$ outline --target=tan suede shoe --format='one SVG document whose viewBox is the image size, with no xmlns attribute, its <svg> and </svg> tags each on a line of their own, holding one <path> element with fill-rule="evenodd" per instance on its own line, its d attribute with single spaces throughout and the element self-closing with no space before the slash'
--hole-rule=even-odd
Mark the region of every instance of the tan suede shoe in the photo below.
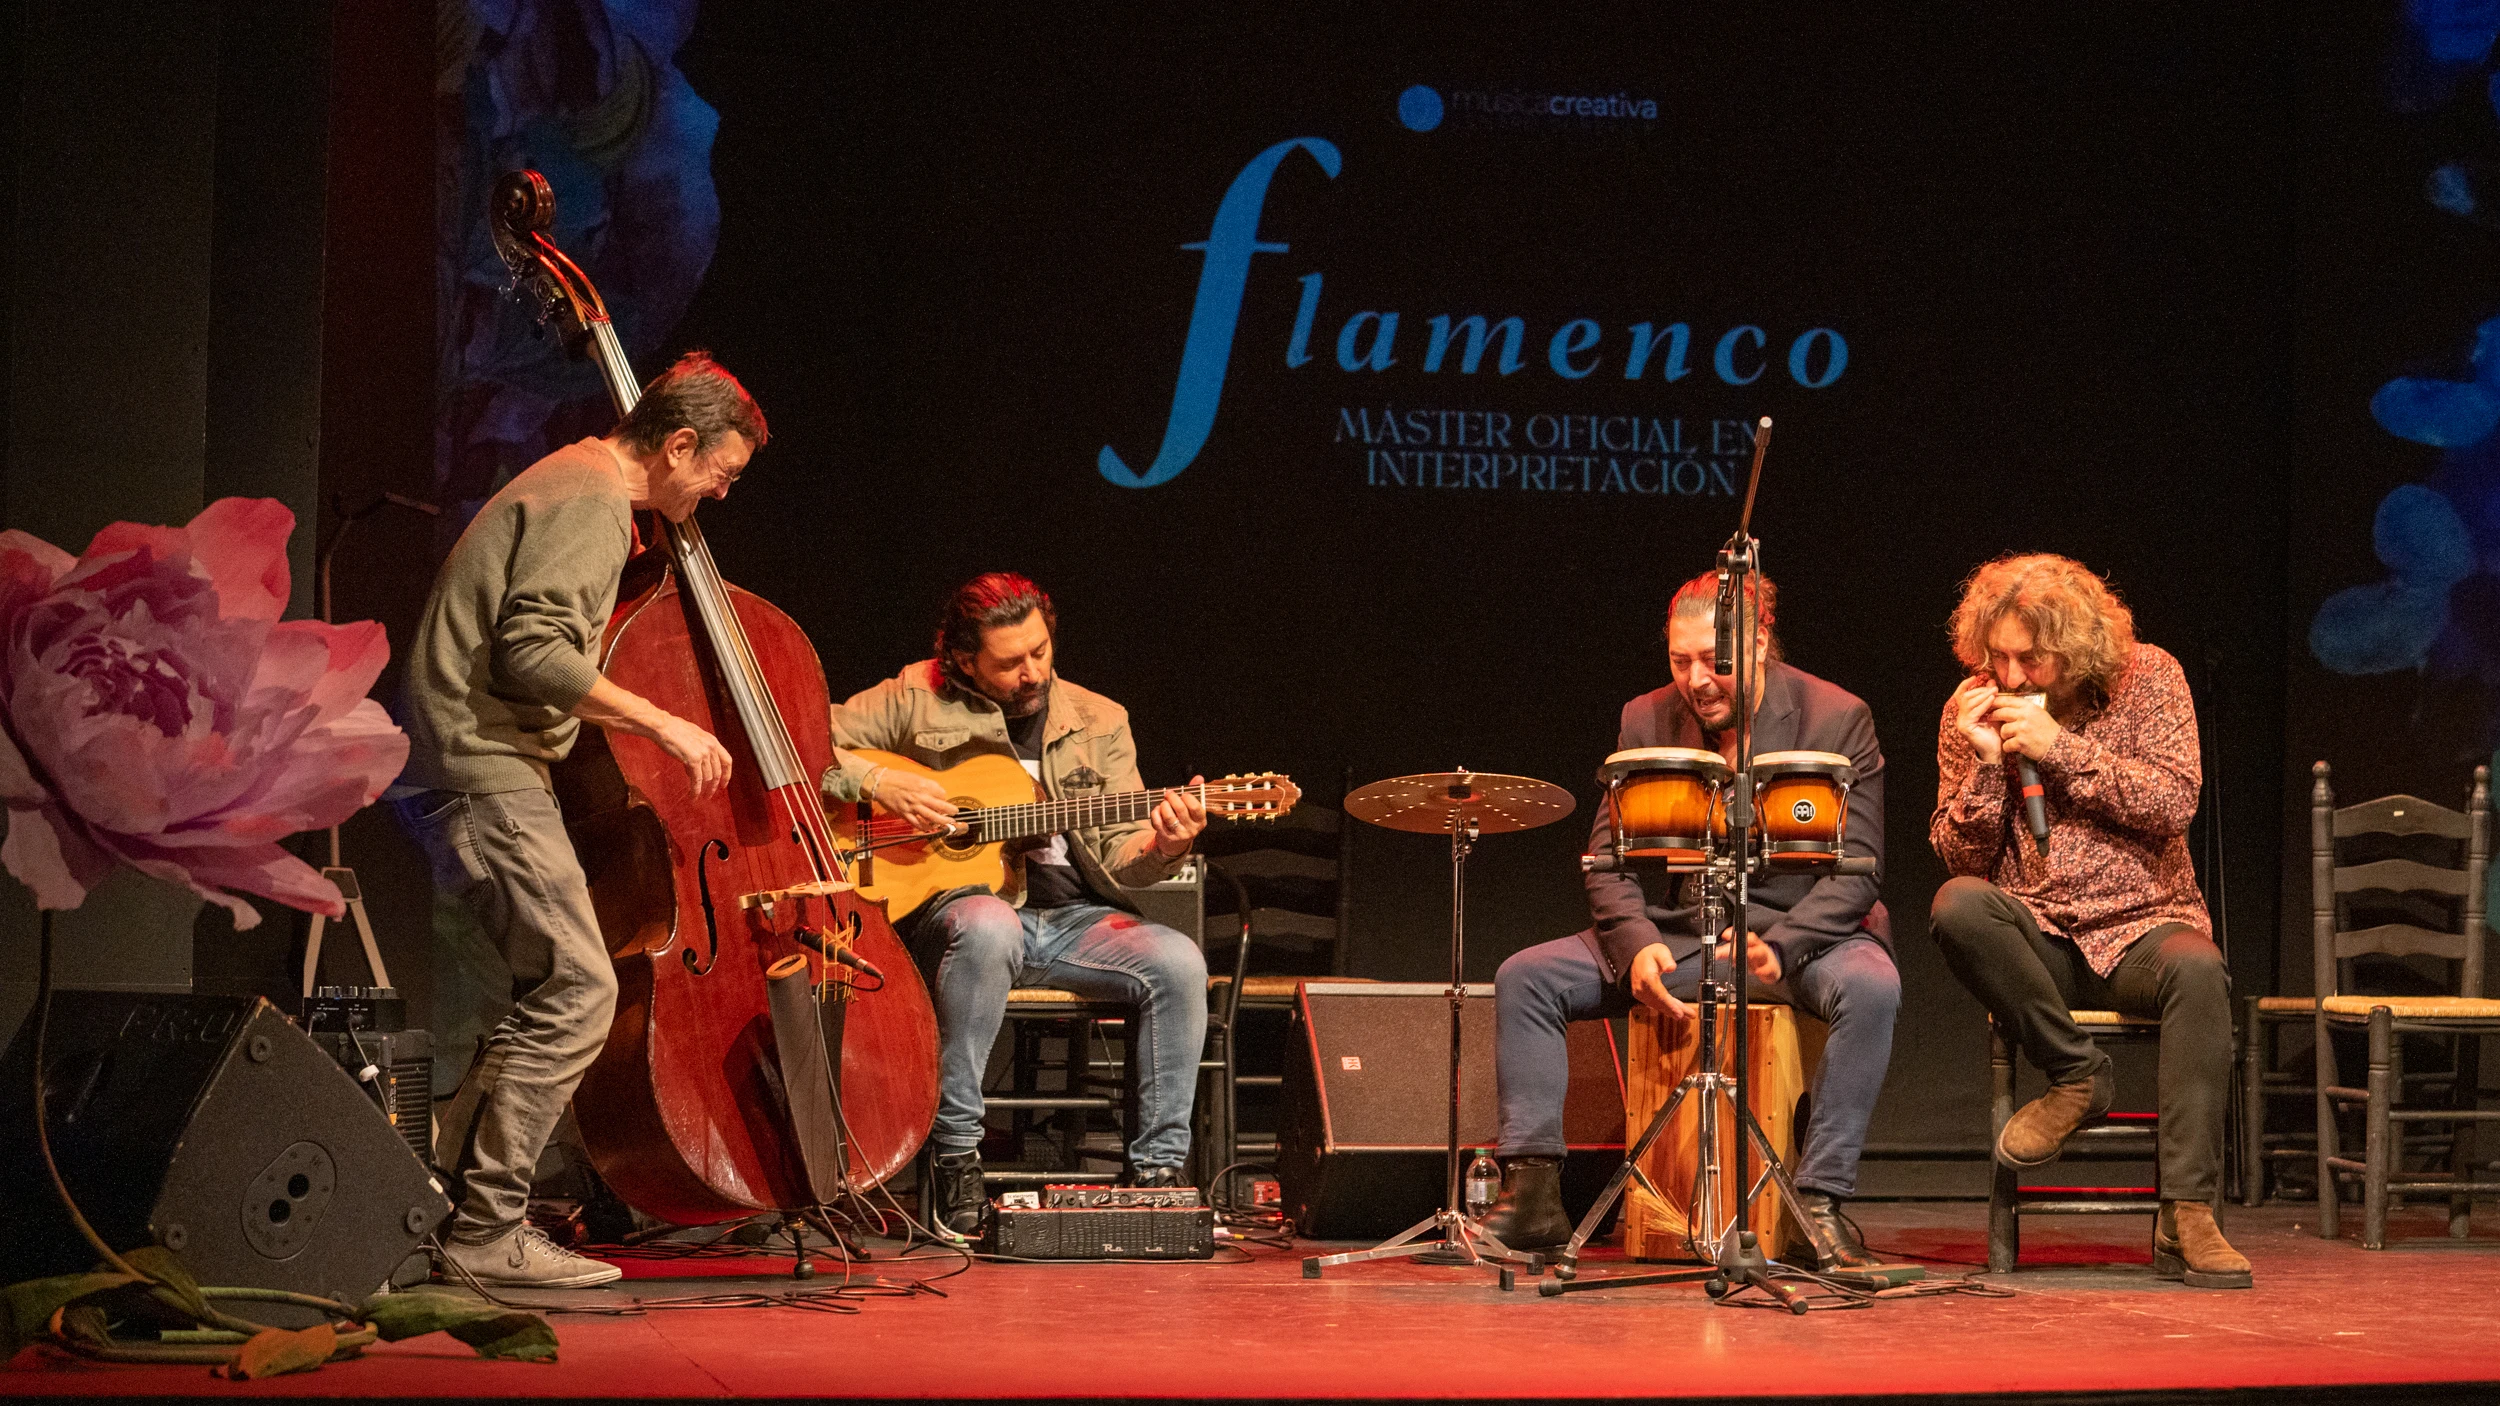
<svg viewBox="0 0 2500 1406">
<path fill-rule="evenodd" d="M 2206 1203 L 2164 1200 L 2157 1217 L 2153 1247 L 2154 1268 L 2157 1277 L 2180 1280 L 2192 1288 L 2250 1288 L 2254 1282 L 2250 1262 L 2227 1242 L 2214 1218 L 2211 1206 Z"/>
<path fill-rule="evenodd" d="M 2000 1133 L 1995 1146 L 1995 1160 L 2011 1168 L 2028 1169 L 2044 1165 L 2056 1158 L 2064 1143 L 2081 1125 L 2105 1113 L 2115 1098 L 2114 1068 L 2105 1057 L 2097 1071 L 2087 1079 L 2056 1085 L 2014 1113 Z"/>
</svg>

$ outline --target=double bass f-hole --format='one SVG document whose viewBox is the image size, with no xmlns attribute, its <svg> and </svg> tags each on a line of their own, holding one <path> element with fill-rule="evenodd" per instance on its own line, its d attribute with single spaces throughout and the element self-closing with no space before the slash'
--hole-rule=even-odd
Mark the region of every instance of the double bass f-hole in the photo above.
<svg viewBox="0 0 2500 1406">
<path fill-rule="evenodd" d="M 729 846 L 715 836 L 705 842 L 699 854 L 697 875 L 699 888 L 703 901 L 703 914 L 708 946 L 708 952 L 699 961 L 692 949 L 683 953 L 682 958 L 688 969 L 696 975 L 708 974 L 717 960 L 719 949 L 719 934 L 713 908 L 709 866 L 714 857 L 725 860 L 730 856 Z"/>
</svg>

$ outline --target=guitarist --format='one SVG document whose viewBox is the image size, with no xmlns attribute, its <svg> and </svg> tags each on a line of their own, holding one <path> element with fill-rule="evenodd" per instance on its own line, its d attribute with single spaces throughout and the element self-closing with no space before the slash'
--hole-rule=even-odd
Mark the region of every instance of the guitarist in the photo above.
<svg viewBox="0 0 2500 1406">
<path fill-rule="evenodd" d="M 986 1201 L 978 1149 L 983 1133 L 982 1080 L 1012 987 L 1043 986 L 1135 1005 L 1138 1060 L 1144 1075 L 1128 1150 L 1132 1180 L 1139 1186 L 1179 1186 L 1207 1014 L 1204 956 L 1188 936 L 1141 918 L 1119 886 L 1145 886 L 1169 877 L 1207 822 L 1201 799 L 1176 789 L 1159 802 L 1148 820 L 1065 832 L 1034 844 L 1021 857 L 1022 887 L 1011 877 L 1004 895 L 976 886 L 937 895 L 906 920 L 904 935 L 931 978 L 941 1037 L 940 1102 L 932 1137 L 936 1152 L 935 1216 L 942 1229 L 966 1237 L 978 1232 Z M 1055 675 L 1055 610 L 1049 597 L 1022 575 L 992 571 L 963 584 L 948 600 L 936 633 L 935 656 L 831 709 L 836 762 L 821 782 L 829 798 L 868 802 L 926 832 L 946 830 L 957 811 L 937 781 L 871 763 L 842 749 L 882 749 L 939 770 L 983 754 L 1014 756 L 1051 800 L 1142 789 L 1125 708 Z"/>
</svg>

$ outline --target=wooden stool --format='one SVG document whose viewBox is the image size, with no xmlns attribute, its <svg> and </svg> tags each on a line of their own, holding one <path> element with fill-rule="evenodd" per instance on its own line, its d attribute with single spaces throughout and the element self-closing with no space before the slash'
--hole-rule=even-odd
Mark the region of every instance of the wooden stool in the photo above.
<svg viewBox="0 0 2500 1406">
<path fill-rule="evenodd" d="M 1758 1001 L 1749 1005 L 1749 1104 L 1782 1162 L 1794 1170 L 1799 1134 L 1795 1112 L 1820 1063 L 1828 1033 L 1826 1024 L 1781 1005 Z M 1698 1097 L 1688 1097 L 1643 1160 L 1642 1170 L 1667 1198 L 1663 1202 L 1632 1182 L 1626 1189 L 1624 1218 L 1626 1255 L 1641 1260 L 1690 1260 L 1685 1241 L 1698 1162 Z M 1699 1020 L 1672 1023 L 1645 1005 L 1630 1013 L 1626 1073 L 1626 1146 L 1635 1141 L 1698 1061 Z M 1776 1192 L 1767 1186 L 1754 1203 L 1750 1222 L 1766 1255 L 1780 1255 L 1788 1225 Z M 1740 1123 L 1723 1107 L 1719 1127 L 1722 1174 L 1732 1183 Z M 1732 1061 L 1733 1007 L 1720 1010 L 1721 1048 Z M 1732 1204 L 1737 1188 L 1723 1187 L 1722 1204 Z M 1762 1171 L 1759 1156 L 1752 1160 L 1756 1177 Z"/>
</svg>

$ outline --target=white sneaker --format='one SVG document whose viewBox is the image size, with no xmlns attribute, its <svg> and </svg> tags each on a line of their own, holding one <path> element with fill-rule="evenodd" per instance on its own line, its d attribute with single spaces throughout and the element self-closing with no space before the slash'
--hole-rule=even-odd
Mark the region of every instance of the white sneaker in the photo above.
<svg viewBox="0 0 2500 1406">
<path fill-rule="evenodd" d="M 463 1282 L 463 1272 L 487 1287 L 557 1289 L 580 1288 L 605 1284 L 621 1278 L 621 1269 L 556 1246 L 538 1227 L 525 1223 L 501 1238 L 479 1246 L 446 1240 L 441 1256 L 447 1262 L 443 1278 L 448 1282 Z"/>
</svg>

